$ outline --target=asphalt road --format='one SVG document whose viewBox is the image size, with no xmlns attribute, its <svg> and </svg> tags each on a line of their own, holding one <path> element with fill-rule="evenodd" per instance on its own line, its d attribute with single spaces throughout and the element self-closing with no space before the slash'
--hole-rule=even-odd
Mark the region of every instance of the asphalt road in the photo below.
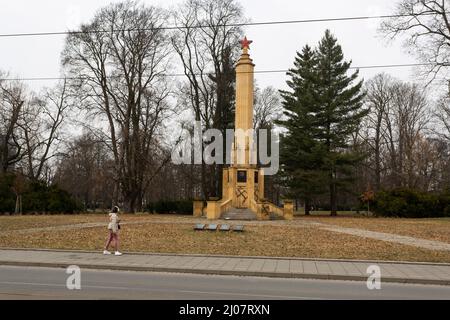
<svg viewBox="0 0 450 320">
<path fill-rule="evenodd" d="M 373 300 L 394 299 L 406 300 L 415 299 L 441 299 L 450 300 L 450 286 L 412 285 L 387 283 L 382 285 L 382 290 L 370 291 L 363 282 L 289 279 L 280 279 L 249 277 L 219 276 L 136 272 L 81 270 L 81 290 L 68 290 L 66 286 L 68 276 L 65 269 L 58 269 L 27 267 L 12 267 L 0 266 L 0 299 L 36 299 L 40 300 L 45 299 L 98 299 L 177 300 L 278 300 L 329 299 L 351 300 L 369 299 Z"/>
</svg>

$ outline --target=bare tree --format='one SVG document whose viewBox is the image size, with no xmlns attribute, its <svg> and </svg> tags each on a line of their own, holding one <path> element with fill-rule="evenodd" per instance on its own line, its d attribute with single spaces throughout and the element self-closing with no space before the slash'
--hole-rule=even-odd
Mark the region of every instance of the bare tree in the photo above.
<svg viewBox="0 0 450 320">
<path fill-rule="evenodd" d="M 396 153 L 396 164 L 395 169 L 392 173 L 398 177 L 401 186 L 414 187 L 415 164 L 414 161 L 414 149 L 416 144 L 424 135 L 430 120 L 429 106 L 425 90 L 416 85 L 404 84 L 397 84 L 394 88 L 394 108 L 391 109 L 391 115 L 393 116 L 396 126 L 396 132 L 394 138 L 398 140 L 398 146 L 396 151 L 390 150 Z M 390 142 L 394 137 L 389 137 Z"/>
<path fill-rule="evenodd" d="M 436 119 L 438 120 L 439 128 L 434 132 L 436 133 L 441 137 L 445 139 L 450 143 L 450 94 L 447 96 L 445 96 L 440 99 L 437 104 L 437 108 L 435 114 Z"/>
<path fill-rule="evenodd" d="M 255 130 L 263 128 L 267 129 L 273 127 L 273 122 L 281 117 L 283 113 L 282 108 L 281 101 L 281 97 L 278 91 L 274 87 L 269 86 L 261 90 L 259 87 L 256 87 L 255 92 L 254 115 L 254 128 Z"/>
<path fill-rule="evenodd" d="M 384 74 L 380 74 L 368 82 L 366 86 L 367 95 L 366 102 L 371 111 L 367 118 L 368 126 L 367 139 L 369 166 L 373 172 L 376 190 L 383 188 L 406 187 L 426 190 L 431 184 L 431 177 L 429 170 L 433 165 L 431 156 L 436 154 L 436 144 L 429 138 L 429 126 L 431 119 L 430 107 L 427 95 L 427 90 L 415 84 L 403 83 Z M 428 150 L 428 154 L 423 156 L 421 150 Z"/>
<path fill-rule="evenodd" d="M 447 70 L 450 65 L 450 0 L 400 0 L 395 13 L 395 17 L 383 23 L 380 30 L 385 34 L 393 38 L 402 35 L 407 35 L 407 40 L 405 45 L 409 47 L 423 62 L 431 64 L 431 67 L 427 68 L 427 72 L 432 75 L 433 79 L 442 71 Z"/>
<path fill-rule="evenodd" d="M 68 141 L 64 157 L 61 157 L 56 166 L 56 170 L 54 180 L 57 184 L 69 192 L 84 205 L 85 209 L 107 208 L 111 206 L 112 202 L 112 196 L 114 189 L 113 179 L 114 175 L 114 162 L 112 157 L 108 152 L 107 146 L 103 142 L 96 139 L 92 134 L 85 133 L 80 137 Z"/>
<path fill-rule="evenodd" d="M 26 100 L 24 87 L 21 83 L 0 81 L 0 158 L 1 172 L 5 173 L 13 166 L 22 160 L 24 156 L 23 147 L 23 142 L 19 128 L 18 123 Z"/>
<path fill-rule="evenodd" d="M 182 93 L 186 98 L 193 112 L 195 120 L 201 122 L 205 130 L 212 128 L 224 131 L 228 128 L 233 127 L 234 116 L 234 89 L 233 84 L 235 80 L 234 64 L 238 56 L 238 41 L 242 34 L 241 28 L 235 25 L 244 22 L 241 6 L 234 0 L 186 0 L 174 14 L 175 24 L 180 27 L 174 35 L 172 41 L 175 50 L 181 60 L 187 82 L 183 87 Z M 201 167 L 202 194 L 204 199 L 220 194 L 222 173 L 221 166 L 209 166 L 209 168 L 203 163 Z"/>
<path fill-rule="evenodd" d="M 27 175 L 32 180 L 40 180 L 49 166 L 49 162 L 58 155 L 58 145 L 61 141 L 66 119 L 70 108 L 69 95 L 66 81 L 65 80 L 53 89 L 46 89 L 42 96 L 31 99 L 25 105 L 19 124 L 22 129 L 25 143 Z"/>
<path fill-rule="evenodd" d="M 392 99 L 392 88 L 393 80 L 388 74 L 379 74 L 366 83 L 366 103 L 370 110 L 368 117 L 368 126 L 372 132 L 372 138 L 368 139 L 367 142 L 371 150 L 370 151 L 369 156 L 373 155 L 373 160 L 374 164 L 373 169 L 375 176 L 375 190 L 377 191 L 381 189 L 381 181 L 383 166 L 382 157 L 385 129 L 385 121 Z"/>
<path fill-rule="evenodd" d="M 68 36 L 63 54 L 63 64 L 70 75 L 81 79 L 71 85 L 77 88 L 83 106 L 89 111 L 88 116 L 104 123 L 108 130 L 94 130 L 107 144 L 112 154 L 115 165 L 115 183 L 123 198 L 126 210 L 133 212 L 141 210 L 143 194 L 150 184 L 154 171 L 158 170 L 159 164 L 155 155 L 158 151 L 158 136 L 161 132 L 163 121 L 169 110 L 168 98 L 171 93 L 163 75 L 168 68 L 168 58 L 170 39 L 165 30 L 161 28 L 167 19 L 166 13 L 159 8 L 142 5 L 134 1 L 109 5 L 98 12 L 91 23 L 81 26 L 82 32 L 72 34 Z"/>
<path fill-rule="evenodd" d="M 376 191 L 383 189 L 408 188 L 424 191 L 439 191 L 448 186 L 449 176 L 446 172 L 450 164 L 448 159 L 449 149 L 449 142 L 432 130 L 434 125 L 431 107 L 428 89 L 415 84 L 402 82 L 385 74 L 379 74 L 366 83 L 366 105 L 371 109 L 363 125 L 364 129 L 360 138 L 360 144 L 368 156 L 365 162 L 358 169 L 361 173 L 359 175 L 358 188 L 362 188 L 373 183 Z M 444 114 L 440 115 L 445 118 Z"/>
<path fill-rule="evenodd" d="M 418 139 L 415 143 L 412 162 L 415 167 L 415 171 L 410 173 L 410 178 L 408 182 L 408 187 L 417 189 L 425 192 L 432 191 L 439 191 L 440 187 L 442 184 L 442 178 L 441 174 L 443 170 L 446 170 L 446 164 L 448 161 L 448 156 L 445 144 L 446 143 L 441 140 L 425 136 Z"/>
</svg>

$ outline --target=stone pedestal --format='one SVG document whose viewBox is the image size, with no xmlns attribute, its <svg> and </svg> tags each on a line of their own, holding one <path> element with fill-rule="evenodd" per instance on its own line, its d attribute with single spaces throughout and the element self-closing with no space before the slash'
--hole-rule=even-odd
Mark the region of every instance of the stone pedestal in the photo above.
<svg viewBox="0 0 450 320">
<path fill-rule="evenodd" d="M 285 200 L 284 203 L 283 214 L 284 212 L 284 218 L 287 220 L 293 220 L 294 218 L 294 201 L 290 200 Z"/>
<path fill-rule="evenodd" d="M 252 201 L 259 201 L 264 195 L 264 179 L 263 172 L 255 167 L 241 167 L 237 166 L 224 169 L 223 184 L 223 190 L 222 199 L 231 199 L 233 207 L 241 209 L 252 208 Z"/>
<path fill-rule="evenodd" d="M 204 202 L 201 200 L 194 200 L 193 207 L 193 211 L 194 217 L 199 218 L 203 216 L 203 210 Z"/>
<path fill-rule="evenodd" d="M 207 203 L 207 219 L 210 220 L 215 220 L 220 218 L 220 203 L 218 198 L 211 198 Z"/>
</svg>

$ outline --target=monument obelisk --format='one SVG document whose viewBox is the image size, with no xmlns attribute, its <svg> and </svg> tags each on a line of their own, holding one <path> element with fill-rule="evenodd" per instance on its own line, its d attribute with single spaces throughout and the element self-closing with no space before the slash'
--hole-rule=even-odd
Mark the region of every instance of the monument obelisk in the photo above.
<svg viewBox="0 0 450 320">
<path fill-rule="evenodd" d="M 232 144 L 231 156 L 232 164 L 223 170 L 223 191 L 221 200 L 211 199 L 207 201 L 206 216 L 208 220 L 226 219 L 235 220 L 268 220 L 275 216 L 289 220 L 293 220 L 293 202 L 285 200 L 283 209 L 264 199 L 264 171 L 258 165 L 256 159 L 257 149 L 253 143 L 254 81 L 254 65 L 249 53 L 251 41 L 246 38 L 240 42 L 243 51 L 236 67 L 236 106 L 234 142 Z M 193 209 L 195 217 L 200 217 L 204 215 L 204 204 L 202 200 L 195 200 Z"/>
<path fill-rule="evenodd" d="M 224 169 L 223 176 L 223 196 L 222 200 L 230 200 L 234 208 L 255 210 L 253 204 L 259 199 L 264 197 L 264 176 L 262 171 L 258 169 L 256 162 L 256 149 L 252 148 L 253 138 L 251 130 L 253 129 L 254 97 L 254 70 L 255 66 L 249 54 L 250 46 L 252 42 L 246 38 L 240 42 L 243 51 L 236 67 L 236 99 L 235 122 L 235 137 L 232 149 L 232 158 L 233 164 L 228 168 Z M 251 134 L 242 136 L 242 133 Z"/>
</svg>

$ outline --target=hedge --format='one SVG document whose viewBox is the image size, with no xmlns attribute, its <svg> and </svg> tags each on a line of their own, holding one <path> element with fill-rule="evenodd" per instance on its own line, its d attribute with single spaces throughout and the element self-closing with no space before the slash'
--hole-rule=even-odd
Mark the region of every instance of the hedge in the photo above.
<svg viewBox="0 0 450 320">
<path fill-rule="evenodd" d="M 22 205 L 23 213 L 74 213 L 81 210 L 81 206 L 75 201 L 69 193 L 61 189 L 55 185 L 47 186 L 46 184 L 39 182 L 29 182 L 28 180 L 26 190 L 22 195 Z M 0 176 L 0 213 L 15 213 L 16 195 L 12 192 L 15 176 L 10 174 Z"/>
<path fill-rule="evenodd" d="M 397 189 L 389 191 L 381 191 L 376 194 L 372 209 L 377 216 L 389 217 L 412 218 L 423 218 L 446 217 L 450 217 L 450 192 L 439 193 L 441 194 L 420 192 L 416 190 L 406 189 Z"/>
<path fill-rule="evenodd" d="M 193 201 L 159 201 L 157 202 L 151 203 L 146 206 L 146 211 L 159 214 L 172 214 L 189 215 L 193 215 Z"/>
<path fill-rule="evenodd" d="M 0 213 L 3 212 L 14 212 L 16 197 L 12 190 L 12 188 L 14 180 L 14 176 L 10 175 L 0 175 Z"/>
</svg>

